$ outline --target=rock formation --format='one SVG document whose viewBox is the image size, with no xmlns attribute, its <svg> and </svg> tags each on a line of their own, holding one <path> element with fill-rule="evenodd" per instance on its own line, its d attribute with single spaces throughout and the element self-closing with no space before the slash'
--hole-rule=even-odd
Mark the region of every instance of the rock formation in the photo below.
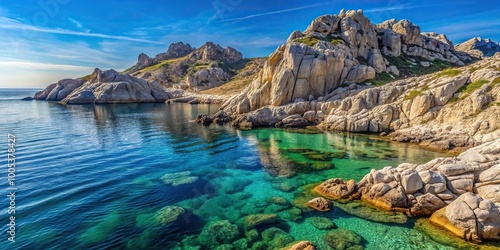
<svg viewBox="0 0 500 250">
<path fill-rule="evenodd" d="M 483 39 L 480 37 L 475 37 L 463 43 L 455 45 L 455 49 L 458 51 L 462 51 L 472 55 L 477 58 L 490 57 L 494 55 L 495 53 L 500 52 L 500 44 L 497 42 L 493 41 L 489 39 Z"/>
<path fill-rule="evenodd" d="M 170 45 L 166 53 L 161 53 L 152 58 L 142 52 L 138 57 L 138 62 L 133 66 L 129 69 L 124 72 L 132 74 L 137 71 L 145 68 L 159 63 L 162 61 L 171 59 L 175 58 L 179 58 L 187 55 L 196 50 L 188 44 L 184 44 L 183 42 L 178 42 Z"/>
<path fill-rule="evenodd" d="M 329 180 L 316 187 L 315 191 L 323 196 L 333 199 L 341 199 L 347 197 L 359 197 L 364 201 L 386 210 L 399 211 L 416 216 L 432 216 L 431 221 L 450 230 L 458 236 L 472 241 L 491 240 L 500 240 L 500 139 L 495 140 L 473 148 L 453 158 L 438 158 L 422 165 L 404 163 L 395 168 L 387 167 L 380 170 L 373 170 L 368 174 L 357 184 L 336 179 Z"/>
<path fill-rule="evenodd" d="M 345 85 L 360 83 L 377 77 L 377 74 L 388 72 L 395 74 L 400 74 L 389 59 L 396 57 L 416 58 L 426 65 L 431 65 L 438 61 L 458 65 L 464 65 L 464 61 L 469 59 L 466 54 L 456 52 L 450 41 L 443 35 L 420 33 L 420 28 L 407 20 L 390 20 L 378 25 L 372 24 L 360 11 L 343 11 L 338 15 L 325 15 L 314 20 L 304 33 L 296 30 L 291 34 L 287 42 L 270 55 L 264 67 L 258 76 L 246 90 L 226 102 L 223 107 L 227 112 L 239 114 L 250 112 L 266 106 L 278 106 L 288 104 L 300 100 L 318 99 Z"/>
<path fill-rule="evenodd" d="M 286 124 L 301 126 L 316 124 L 327 130 L 358 132 L 367 132 L 388 134 L 393 140 L 417 143 L 442 150 L 454 150 L 459 152 L 497 138 L 500 134 L 499 130 L 500 126 L 496 117 L 500 116 L 500 54 L 461 68 L 447 70 L 433 74 L 398 80 L 376 88 L 372 85 L 354 84 L 337 88 L 327 95 L 314 99 L 297 99 L 294 103 L 280 106 L 266 106 L 238 117 L 235 121 L 236 125 L 244 122 L 246 127 L 271 126 L 286 126 Z M 250 101 L 236 105 L 236 110 L 244 110 L 246 105 L 250 105 Z"/>
<path fill-rule="evenodd" d="M 99 69 L 95 69 L 93 73 L 86 79 L 83 78 L 62 80 L 55 84 L 51 84 L 45 89 L 35 94 L 34 98 L 38 100 L 59 101 L 63 104 L 76 104 L 99 103 L 127 103 L 150 102 L 164 102 L 170 98 L 170 94 L 164 90 L 161 86 L 154 82 L 150 82 L 125 74 L 121 74 L 113 70 L 103 71 Z"/>
</svg>

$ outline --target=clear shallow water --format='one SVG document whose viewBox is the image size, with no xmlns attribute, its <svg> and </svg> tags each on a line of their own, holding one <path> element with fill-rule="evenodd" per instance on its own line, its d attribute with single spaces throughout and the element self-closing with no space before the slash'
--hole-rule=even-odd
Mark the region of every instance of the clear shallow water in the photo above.
<svg viewBox="0 0 500 250">
<path fill-rule="evenodd" d="M 149 104 L 62 106 L 55 103 L 18 101 L 21 97 L 32 96 L 35 90 L 0 90 L 0 135 L 5 139 L 8 132 L 16 136 L 16 182 L 18 190 L 16 194 L 16 243 L 7 243 L 6 225 L 2 229 L 0 249 L 167 249 L 196 248 L 198 236 L 206 224 L 224 220 L 238 226 L 234 239 L 247 238 L 242 220 L 244 216 L 261 213 L 277 214 L 281 219 L 277 222 L 258 227 L 258 238 L 248 243 L 248 249 L 266 240 L 263 231 L 272 227 L 280 228 L 288 235 L 285 240 L 268 242 L 268 249 L 276 249 L 290 240 L 309 240 L 317 244 L 320 249 L 329 249 L 324 242 L 324 236 L 328 231 L 315 228 L 310 222 L 310 217 L 326 217 L 339 227 L 353 230 L 363 237 L 363 246 L 367 249 L 449 249 L 414 229 L 413 221 L 400 225 L 371 222 L 346 213 L 339 209 L 326 213 L 303 211 L 299 217 L 295 213 L 309 190 L 307 186 L 334 177 L 359 180 L 372 169 L 407 162 L 421 163 L 445 155 L 407 144 L 397 144 L 367 136 L 330 133 L 306 133 L 294 130 L 264 129 L 249 131 L 238 131 L 228 127 L 215 126 L 205 127 L 189 121 L 199 113 L 215 113 L 218 107 L 209 105 L 161 104 Z M 187 211 L 172 223 L 162 225 L 155 221 L 155 213 L 164 207 L 173 205 L 183 207 Z M 0 191 L 2 208 L 0 216 L 1 225 L 8 223 L 7 206 L 6 168 L 2 167 L 0 175 Z M 166 174 L 186 172 L 196 180 L 190 183 L 165 184 L 161 178 Z M 274 196 L 286 199 L 285 205 L 278 205 L 272 202 Z M 7 140 L 0 144 L 1 152 L 7 152 Z"/>
</svg>

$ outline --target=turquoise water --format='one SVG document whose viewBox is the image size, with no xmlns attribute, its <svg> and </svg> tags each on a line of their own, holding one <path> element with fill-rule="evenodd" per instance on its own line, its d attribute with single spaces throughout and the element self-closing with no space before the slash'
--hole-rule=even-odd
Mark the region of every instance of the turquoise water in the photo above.
<svg viewBox="0 0 500 250">
<path fill-rule="evenodd" d="M 443 155 L 408 144 L 391 143 L 376 137 L 298 130 L 262 129 L 250 131 L 239 131 L 227 126 L 204 127 L 189 121 L 199 113 L 215 114 L 218 106 L 177 104 L 143 104 L 62 106 L 55 103 L 18 101 L 23 97 L 32 95 L 36 90 L 12 90 L 0 89 L 0 136 L 5 139 L 0 144 L 0 150 L 5 157 L 7 150 L 7 132 L 16 136 L 16 243 L 7 242 L 7 226 L 1 227 L 0 249 L 253 249 L 278 249 L 296 240 L 309 240 L 318 245 L 318 249 L 331 249 L 325 241 L 325 235 L 334 229 L 319 229 L 313 226 L 314 217 L 323 217 L 340 228 L 352 230 L 363 238 L 358 244 L 368 249 L 452 249 L 436 242 L 421 232 L 414 229 L 414 219 L 402 224 L 373 222 L 347 213 L 337 208 L 328 213 L 312 212 L 302 205 L 312 195 L 308 192 L 313 185 L 332 177 L 359 180 L 372 169 L 407 162 L 421 163 Z M 0 226 L 9 223 L 7 189 L 7 168 L 5 159 L 0 172 L 0 203 L 1 207 Z M 247 215 L 266 214 L 274 219 L 250 227 Z M 175 217 L 179 207 L 184 212 Z"/>
</svg>

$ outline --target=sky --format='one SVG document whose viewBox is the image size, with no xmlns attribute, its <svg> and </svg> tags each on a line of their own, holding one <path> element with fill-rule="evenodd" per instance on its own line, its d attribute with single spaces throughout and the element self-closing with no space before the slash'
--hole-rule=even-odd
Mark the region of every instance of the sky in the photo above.
<svg viewBox="0 0 500 250">
<path fill-rule="evenodd" d="M 358 1 L 338 0 L 334 1 L 296 0 L 206 0 L 202 1 L 182 0 L 144 0 L 140 1 L 116 0 L 97 1 L 59 0 L 0 0 L 0 88 L 40 88 L 64 78 L 74 78 L 91 74 L 94 68 L 123 70 L 135 64 L 139 54 L 143 52 L 152 57 L 167 50 L 170 43 L 182 41 L 198 48 L 208 41 L 236 48 L 247 58 L 267 56 L 283 43 L 294 30 L 304 30 L 316 17 L 326 14 L 337 14 L 341 9 L 352 10 L 363 9 L 366 16 L 375 24 L 391 18 L 407 19 L 420 26 L 423 32 L 435 32 L 445 34 L 456 44 L 478 36 L 500 41 L 500 5 L 493 1 L 456 0 L 452 1 L 421 0 L 372 0 Z"/>
</svg>

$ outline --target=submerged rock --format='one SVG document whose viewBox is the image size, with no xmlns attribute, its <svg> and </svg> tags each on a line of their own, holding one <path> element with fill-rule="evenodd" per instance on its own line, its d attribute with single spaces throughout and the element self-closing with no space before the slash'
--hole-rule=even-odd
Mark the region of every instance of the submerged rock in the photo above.
<svg viewBox="0 0 500 250">
<path fill-rule="evenodd" d="M 202 233 L 198 237 L 198 242 L 202 245 L 208 247 L 212 247 L 216 246 L 220 244 L 225 244 L 232 243 L 236 239 L 239 234 L 239 231 L 237 226 L 233 224 L 226 220 L 221 221 L 217 221 L 209 223 L 203 228 Z"/>
<path fill-rule="evenodd" d="M 289 244 L 294 241 L 294 238 L 281 229 L 273 227 L 265 230 L 262 233 L 263 242 L 270 248 L 275 249 L 280 249 L 287 246 Z"/>
<path fill-rule="evenodd" d="M 183 171 L 185 172 L 172 173 L 166 174 L 160 179 L 166 184 L 172 185 L 173 187 L 185 184 L 189 184 L 194 182 L 198 180 L 199 177 L 195 176 L 190 176 L 192 172 L 188 171 Z"/>
<path fill-rule="evenodd" d="M 279 220 L 279 216 L 276 214 L 252 214 L 254 215 L 249 215 L 243 218 L 243 225 L 246 230 L 251 229 L 256 227 L 260 225 L 267 224 L 275 222 Z"/>
<path fill-rule="evenodd" d="M 321 197 L 317 197 L 307 202 L 306 205 L 316 210 L 325 212 L 326 211 L 330 211 L 332 208 L 333 210 L 333 203 L 330 201 L 326 199 Z"/>
<path fill-rule="evenodd" d="M 345 229 L 336 229 L 331 231 L 326 234 L 324 238 L 327 244 L 334 249 L 342 250 L 347 249 L 363 249 L 362 245 L 361 245 L 363 238 L 355 232 Z"/>
<path fill-rule="evenodd" d="M 159 223 L 160 224 L 165 225 L 173 222 L 177 220 L 179 216 L 185 213 L 185 212 L 184 208 L 176 206 L 166 206 L 155 213 L 154 218 L 155 216 L 155 221 Z"/>
<path fill-rule="evenodd" d="M 311 217 L 307 219 L 311 225 L 312 225 L 317 228 L 322 230 L 329 229 L 334 229 L 336 226 L 334 222 L 330 219 L 323 217 Z"/>
</svg>

